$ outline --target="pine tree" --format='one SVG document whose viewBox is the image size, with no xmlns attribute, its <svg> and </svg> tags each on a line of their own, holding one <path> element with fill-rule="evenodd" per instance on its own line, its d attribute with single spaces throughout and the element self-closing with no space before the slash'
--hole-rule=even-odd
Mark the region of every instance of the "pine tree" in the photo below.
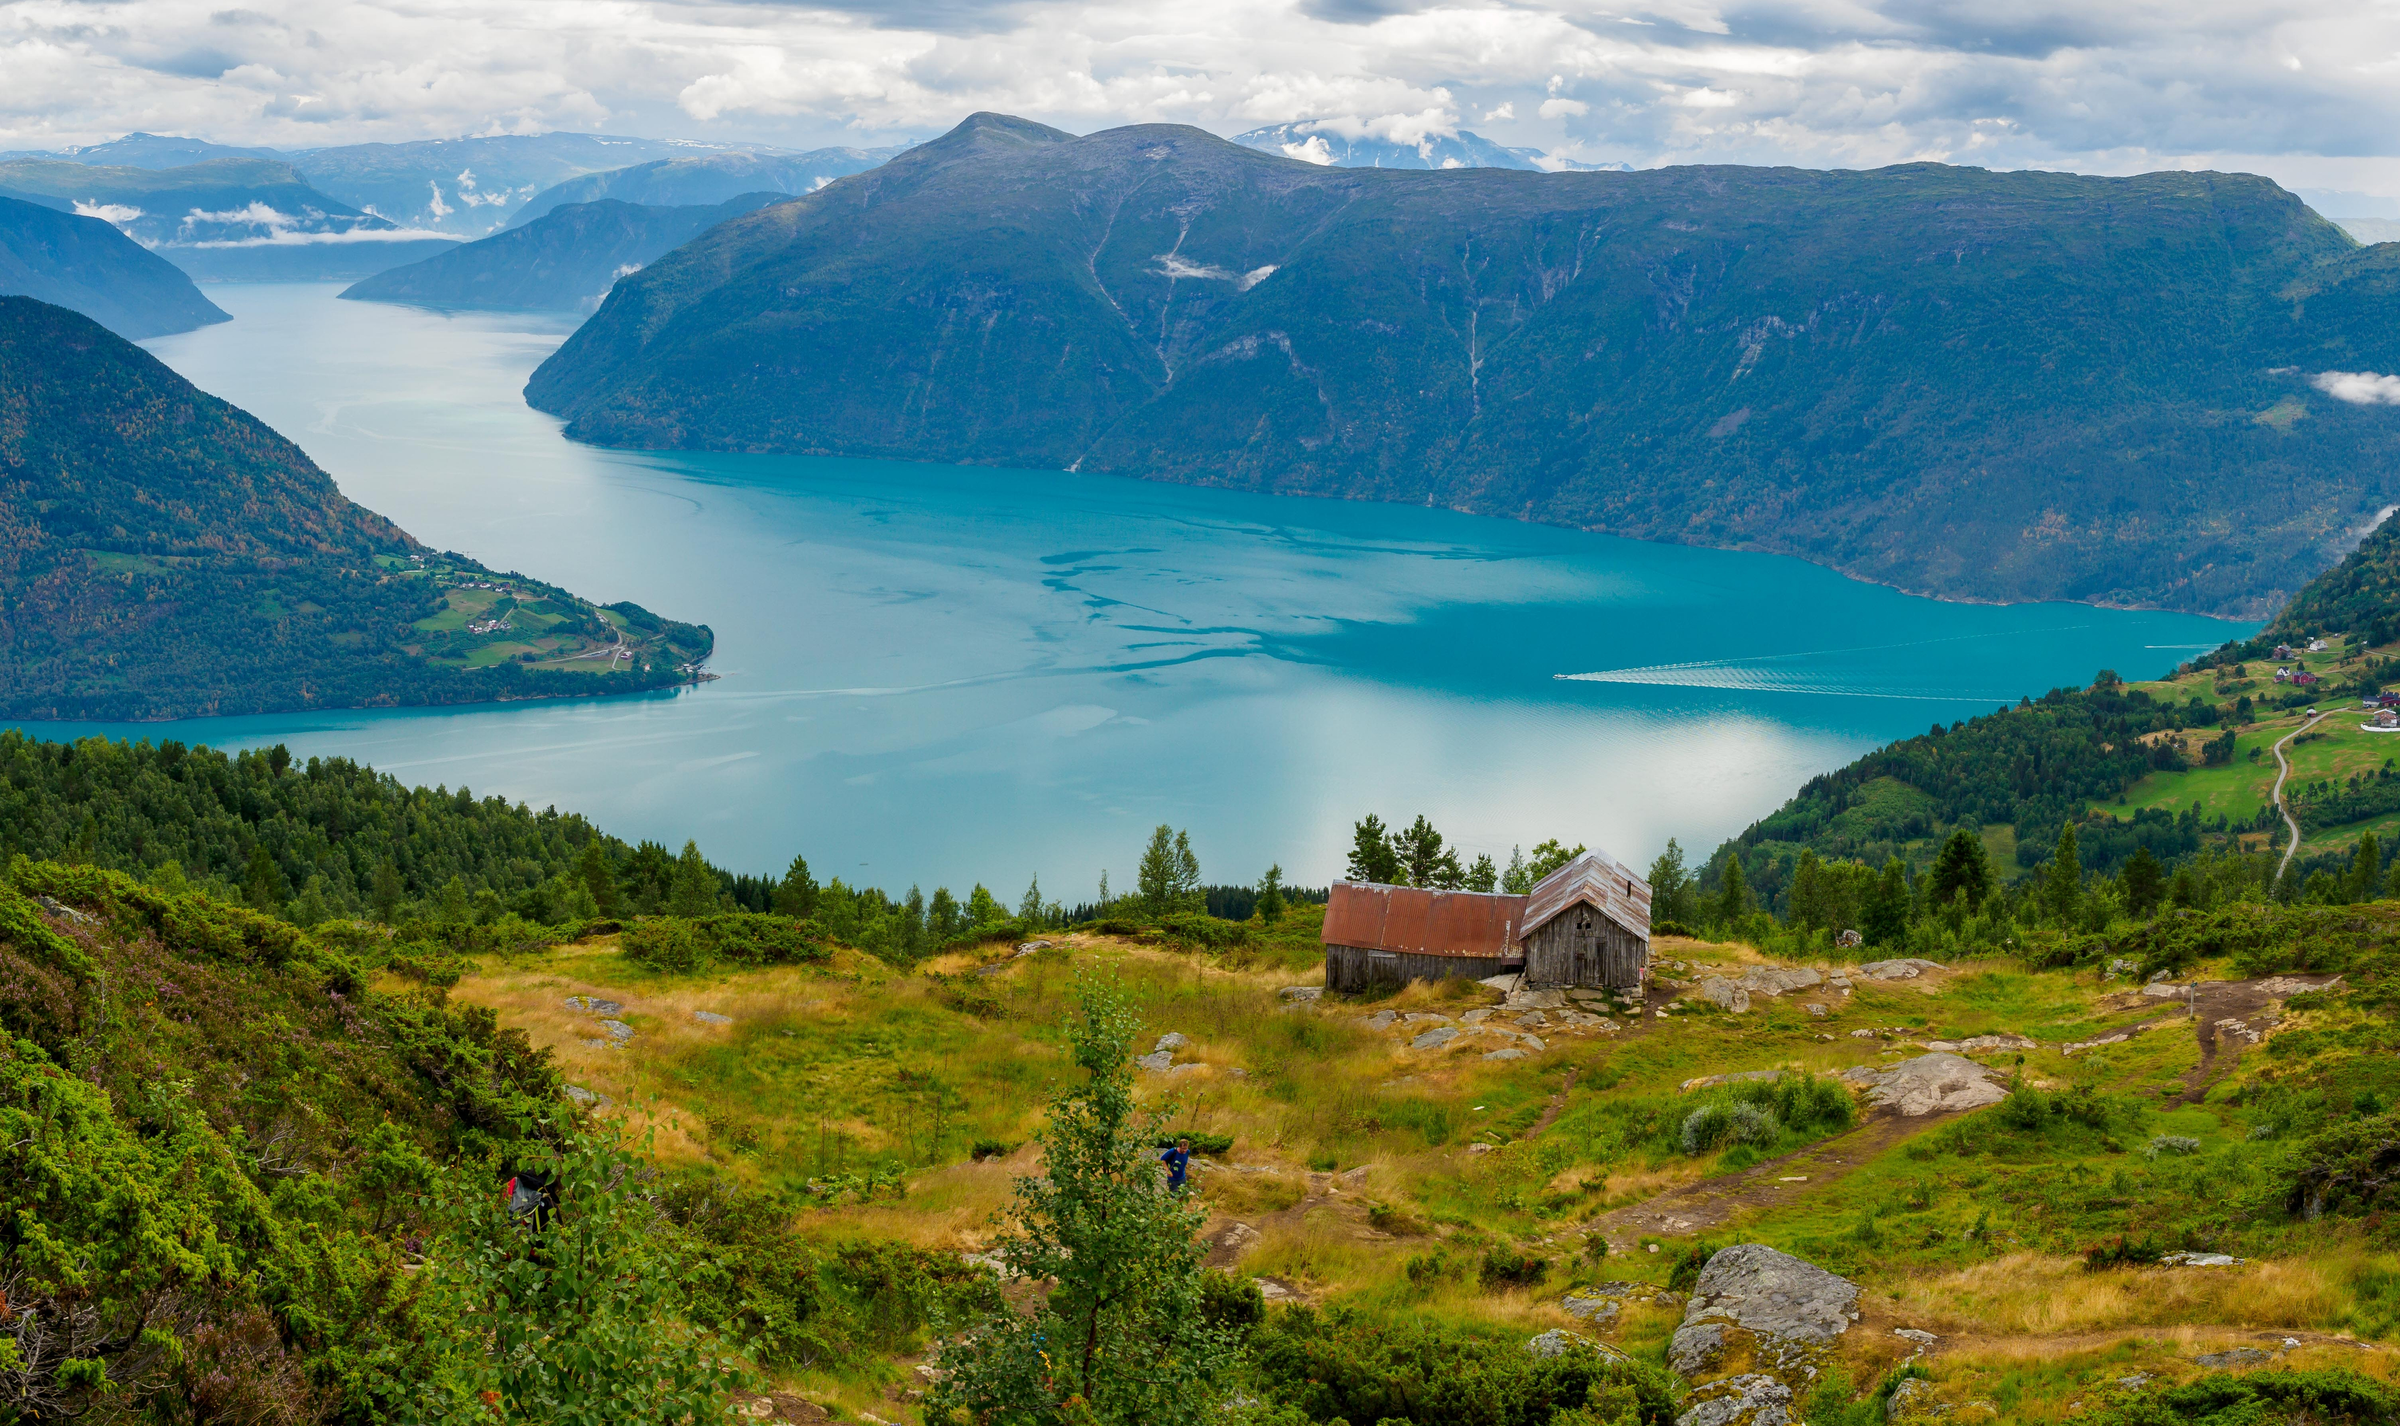
<svg viewBox="0 0 2400 1426">
<path fill-rule="evenodd" d="M 1279 864 L 1273 864 L 1260 880 L 1254 912 L 1262 923 L 1271 926 L 1280 920 L 1286 909 L 1282 883 L 1283 874 Z"/>
<path fill-rule="evenodd" d="M 1019 919 L 1030 924 L 1042 920 L 1045 908 L 1037 874 L 1029 881 L 1029 885 L 1020 902 L 1017 915 Z"/>
<path fill-rule="evenodd" d="M 620 913 L 621 897 L 606 849 L 596 835 L 586 842 L 578 857 L 575 874 L 583 882 L 601 916 L 616 916 Z"/>
<path fill-rule="evenodd" d="M 2362 833 L 2346 883 L 2346 899 L 2354 904 L 2376 900 L 2380 888 L 2382 868 L 2379 844 L 2372 830 Z"/>
<path fill-rule="evenodd" d="M 1675 839 L 1671 837 L 1664 851 L 1654 860 L 1648 877 L 1652 890 L 1652 915 L 1654 921 L 1670 921 L 1687 924 L 1697 918 L 1692 905 L 1692 879 L 1686 866 L 1684 853 Z"/>
<path fill-rule="evenodd" d="M 1007 919 L 1005 910 L 989 890 L 978 882 L 972 889 L 966 904 L 966 919 L 968 927 L 978 927 L 996 924 Z"/>
<path fill-rule="evenodd" d="M 685 847 L 675 862 L 667 909 L 668 914 L 680 917 L 699 917 L 711 914 L 718 910 L 720 888 L 717 877 L 701 855 L 695 841 L 687 840 Z"/>
<path fill-rule="evenodd" d="M 1980 907 L 1992 891 L 1992 873 L 1987 852 L 1980 838 L 1971 831 L 1960 827 L 1946 839 L 1937 855 L 1929 877 L 1929 894 L 1932 905 L 1946 908 L 1957 901 L 1962 891 L 1969 909 Z"/>
<path fill-rule="evenodd" d="M 1207 1212 L 1189 1198 L 1165 1191 L 1153 1156 L 1161 1118 L 1137 1105 L 1130 1058 L 1140 1018 L 1114 986 L 1086 982 L 1070 1035 L 1076 1064 L 1089 1078 L 1056 1093 L 1037 1139 L 1043 1149 L 1040 1174 L 1017 1179 L 1012 1221 L 992 1245 L 1014 1278 L 1053 1284 L 1028 1312 L 1005 1304 L 953 1336 L 937 1360 L 941 1374 L 928 1394 L 928 1418 L 996 1422 L 1076 1422 L 1131 1426 L 1196 1426 L 1219 1418 L 1236 1344 L 1202 1309 L 1205 1280 L 1198 1232 Z"/>
<path fill-rule="evenodd" d="M 1789 892 L 1789 917 L 1794 924 L 1805 930 L 1818 929 L 1826 924 L 1823 887 L 1819 861 L 1813 849 L 1804 848 L 1801 853 Z"/>
<path fill-rule="evenodd" d="M 1393 836 L 1393 847 L 1407 885 L 1421 888 L 1437 886 L 1445 854 L 1444 839 L 1424 815 L 1419 814 L 1409 828 Z"/>
<path fill-rule="evenodd" d="M 278 916 L 283 914 L 285 901 L 291 896 L 289 882 L 264 844 L 255 844 L 252 850 L 245 873 L 243 885 L 244 897 L 252 907 L 266 914 Z"/>
<path fill-rule="evenodd" d="M 372 877 L 370 903 L 374 918 L 381 923 L 390 924 L 396 921 L 404 894 L 404 886 L 397 868 L 389 859 L 377 862 Z"/>
<path fill-rule="evenodd" d="M 1467 889 L 1484 893 L 1495 892 L 1500 873 L 1489 854 L 1478 854 L 1476 861 L 1466 874 L 1464 880 Z"/>
<path fill-rule="evenodd" d="M 1500 887 L 1503 892 L 1513 895 L 1525 895 L 1530 893 L 1533 880 L 1523 854 L 1521 846 L 1512 846 L 1511 859 L 1500 880 Z"/>
<path fill-rule="evenodd" d="M 1400 885 L 1402 876 L 1401 861 L 1393 848 L 1391 835 L 1377 815 L 1369 814 L 1354 826 L 1354 841 L 1347 867 L 1347 879 L 1353 882 Z"/>
<path fill-rule="evenodd" d="M 2043 875 L 2041 894 L 2044 908 L 2056 924 L 2065 925 L 2072 922 L 2082 895 L 2082 873 L 2075 825 L 2069 822 L 2063 825 L 2054 855 Z"/>
<path fill-rule="evenodd" d="M 1751 899 L 1746 877 L 1738 855 L 1727 855 L 1720 892 L 1715 907 L 1719 924 L 1732 925 L 1746 918 L 1751 912 Z"/>
<path fill-rule="evenodd" d="M 1871 944 L 1887 947 L 1899 947 L 1905 944 L 1912 898 L 1905 864 L 1895 855 L 1888 858 L 1867 901 L 1862 917 L 1862 938 Z"/>
<path fill-rule="evenodd" d="M 927 930 L 927 903 L 918 886 L 912 885 L 904 901 L 898 910 L 898 947 L 905 956 L 912 959 L 923 954 L 926 948 Z"/>
<path fill-rule="evenodd" d="M 1155 828 L 1137 866 L 1137 884 L 1136 897 L 1140 914 L 1155 917 L 1164 915 L 1175 909 L 1178 887 L 1178 868 L 1173 829 L 1162 823 Z"/>
<path fill-rule="evenodd" d="M 772 895 L 772 904 L 776 913 L 800 919 L 815 917 L 821 893 L 803 856 L 796 855 Z"/>
<path fill-rule="evenodd" d="M 2127 908 L 2136 917 L 2148 917 L 2158 908 L 2166 893 L 2165 871 L 2147 846 L 2137 846 L 2124 868 L 2121 879 Z"/>
<path fill-rule="evenodd" d="M 927 927 L 930 946 L 938 950 L 965 928 L 965 921 L 958 901 L 947 887 L 938 887 L 929 904 L 927 911 Z"/>
</svg>

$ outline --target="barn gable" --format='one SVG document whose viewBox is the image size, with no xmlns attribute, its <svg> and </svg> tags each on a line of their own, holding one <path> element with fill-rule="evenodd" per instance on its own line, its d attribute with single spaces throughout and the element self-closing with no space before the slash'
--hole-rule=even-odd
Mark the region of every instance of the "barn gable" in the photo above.
<svg viewBox="0 0 2400 1426">
<path fill-rule="evenodd" d="M 1647 883 L 1603 852 L 1585 852 L 1538 883 L 1529 898 L 1519 939 L 1524 949 L 1524 983 L 1529 987 L 1584 986 L 1632 989 L 1645 983 L 1648 964 L 1651 890 Z"/>
</svg>

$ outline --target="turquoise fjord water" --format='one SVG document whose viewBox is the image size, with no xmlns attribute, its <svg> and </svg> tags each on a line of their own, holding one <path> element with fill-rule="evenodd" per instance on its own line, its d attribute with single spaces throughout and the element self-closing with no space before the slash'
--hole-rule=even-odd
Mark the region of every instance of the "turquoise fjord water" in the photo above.
<svg viewBox="0 0 2400 1426">
<path fill-rule="evenodd" d="M 1973 607 L 1913 598 L 1780 557 L 1654 545 L 1417 508 L 1273 498 L 1075 475 L 857 460 L 618 453 L 573 446 L 519 398 L 525 376 L 569 330 L 567 318 L 437 313 L 335 300 L 331 286 L 213 287 L 234 322 L 148 344 L 187 378 L 259 415 L 305 448 L 354 497 L 436 545 L 715 628 L 717 683 L 656 696 L 428 711 L 327 712 L 147 725 L 27 725 L 42 736 L 130 735 L 358 758 L 405 779 L 577 810 L 626 838 L 696 839 L 721 864 L 764 873 L 804 851 L 819 874 L 886 886 L 986 883 L 1012 899 L 1036 871 L 1053 896 L 1088 898 L 1102 869 L 1124 888 L 1146 830 L 1162 821 L 1189 828 L 1210 880 L 1250 880 L 1272 860 L 1309 883 L 1337 875 L 1355 817 L 1428 815 L 1472 856 L 1555 835 L 1646 861 L 1672 834 L 1700 855 L 1820 773 L 1880 743 L 2111 668 L 2147 675 L 2248 628 L 2219 620 L 2066 606 Z"/>
</svg>

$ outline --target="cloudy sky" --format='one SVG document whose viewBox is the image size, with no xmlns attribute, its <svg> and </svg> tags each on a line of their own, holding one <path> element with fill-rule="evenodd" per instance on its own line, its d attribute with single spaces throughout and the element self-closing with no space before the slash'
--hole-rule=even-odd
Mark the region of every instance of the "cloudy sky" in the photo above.
<svg viewBox="0 0 2400 1426">
<path fill-rule="evenodd" d="M 715 0 L 0 0 L 0 148 L 50 148 L 144 130 L 288 147 L 556 128 L 812 145 L 929 137 L 977 108 L 1015 112 L 1079 131 L 1152 120 L 1195 124 L 1224 134 L 1291 119 L 1335 119 L 1402 139 L 1459 128 L 1592 161 L 1723 161 L 1859 167 L 1914 159 L 2103 172 L 2207 166 L 2264 171 L 2291 185 L 2400 196 L 2400 0 L 1730 0 L 1666 0 L 1623 7 L 1530 0 L 837 0 L 813 5 Z"/>
</svg>

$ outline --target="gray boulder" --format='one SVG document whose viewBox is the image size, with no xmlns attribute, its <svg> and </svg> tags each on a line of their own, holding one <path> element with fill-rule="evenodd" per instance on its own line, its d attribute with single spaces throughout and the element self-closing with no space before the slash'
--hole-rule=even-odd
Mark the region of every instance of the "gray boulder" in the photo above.
<svg viewBox="0 0 2400 1426">
<path fill-rule="evenodd" d="M 1897 958 L 1863 964 L 1857 968 L 1860 974 L 1879 980 L 1916 978 L 1927 971 L 1945 970 L 1946 966 L 1921 958 Z"/>
<path fill-rule="evenodd" d="M 1187 1037 L 1178 1032 L 1170 1032 L 1161 1036 L 1154 1046 L 1154 1051 L 1172 1051 L 1183 1048 L 1189 1043 Z"/>
<path fill-rule="evenodd" d="M 1584 1350 L 1614 1361 L 1629 1362 L 1633 1360 L 1629 1355 L 1609 1345 L 1592 1341 L 1572 1332 L 1561 1329 L 1551 1329 L 1527 1340 L 1526 1349 L 1533 1356 L 1545 1359 L 1554 1359 L 1572 1350 Z"/>
<path fill-rule="evenodd" d="M 1317 1001 L 1324 993 L 1323 987 L 1305 986 L 1284 987 L 1279 992 L 1279 997 L 1284 1001 L 1304 1004 Z"/>
<path fill-rule="evenodd" d="M 1430 1029 L 1410 1040 L 1410 1049 L 1426 1049 L 1437 1048 L 1450 1042 L 1458 1037 L 1459 1031 L 1446 1025 Z"/>
<path fill-rule="evenodd" d="M 1712 1363 L 1732 1328 L 1755 1339 L 1757 1359 L 1774 1369 L 1798 1365 L 1836 1340 L 1858 1317 L 1858 1285 L 1802 1260 L 1761 1244 L 1744 1244 L 1718 1251 L 1703 1269 L 1687 1307 L 1684 1322 L 1670 1343 L 1670 1363 L 1687 1378 Z"/>
<path fill-rule="evenodd" d="M 1870 1105 L 1891 1108 L 1902 1116 L 1915 1117 L 1938 1112 L 1959 1112 L 2001 1102 L 2008 1094 L 1986 1067 L 1954 1054 L 1937 1051 L 1882 1070 L 1860 1065 L 1842 1072 L 1839 1078 L 1866 1089 Z"/>
<path fill-rule="evenodd" d="M 1793 1393 L 1790 1387 L 1768 1375 L 1753 1372 L 1708 1385 L 1695 1393 L 1686 1409 L 1677 1418 L 1677 1426 L 1791 1426 Z"/>
<path fill-rule="evenodd" d="M 1134 1062 L 1138 1067 L 1153 1073 L 1166 1073 L 1172 1066 L 1173 1054 L 1172 1050 L 1160 1050 L 1148 1055 L 1137 1057 Z"/>
</svg>

